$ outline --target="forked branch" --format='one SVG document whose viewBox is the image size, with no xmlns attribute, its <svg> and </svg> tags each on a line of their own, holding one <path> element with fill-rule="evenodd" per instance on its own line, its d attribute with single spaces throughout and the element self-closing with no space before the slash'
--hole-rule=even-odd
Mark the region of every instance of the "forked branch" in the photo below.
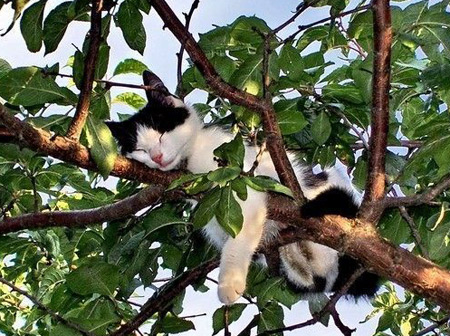
<svg viewBox="0 0 450 336">
<path fill-rule="evenodd" d="M 185 48 L 191 59 L 203 76 L 206 82 L 216 95 L 228 99 L 233 103 L 250 109 L 258 112 L 262 116 L 263 126 L 267 139 L 267 147 L 281 182 L 291 189 L 296 198 L 299 203 L 304 203 L 304 197 L 292 167 L 287 157 L 279 126 L 275 118 L 275 112 L 272 104 L 263 99 L 231 86 L 222 79 L 195 40 L 164 0 L 153 0 L 149 2 L 161 18 L 166 26 L 174 35 Z"/>
</svg>

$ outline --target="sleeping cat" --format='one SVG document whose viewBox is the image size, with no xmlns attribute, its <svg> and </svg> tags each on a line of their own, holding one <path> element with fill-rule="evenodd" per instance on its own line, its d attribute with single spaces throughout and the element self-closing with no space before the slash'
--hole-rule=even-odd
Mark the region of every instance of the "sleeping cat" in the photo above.
<svg viewBox="0 0 450 336">
<path fill-rule="evenodd" d="M 219 168 L 213 153 L 214 149 L 233 139 L 233 135 L 215 127 L 205 127 L 195 111 L 169 92 L 160 79 L 152 73 L 145 71 L 143 75 L 145 85 L 151 86 L 155 90 L 147 91 L 148 103 L 143 109 L 123 122 L 106 122 L 118 142 L 124 156 L 141 162 L 152 168 L 156 168 L 164 171 L 175 169 L 183 162 L 187 162 L 187 169 L 193 173 L 205 173 Z M 203 229 L 204 234 L 221 252 L 218 292 L 219 300 L 225 304 L 233 304 L 245 291 L 248 269 L 254 254 L 260 244 L 276 239 L 280 225 L 275 222 L 267 219 L 266 193 L 248 188 L 248 197 L 246 201 L 239 200 L 244 219 L 242 230 L 234 239 L 225 233 L 214 217 Z M 309 241 L 300 241 L 280 248 L 280 271 L 294 288 L 302 292 L 318 292 L 338 290 L 359 266 L 355 260 L 328 247 Z M 301 209 L 302 216 L 306 218 L 334 214 L 352 218 L 356 216 L 359 204 L 349 179 L 333 169 L 316 175 L 296 162 L 291 152 L 290 159 L 294 166 L 297 178 L 308 201 Z M 378 276 L 365 271 L 351 286 L 347 294 L 357 297 L 365 295 L 373 296 L 378 288 Z M 275 169 L 268 153 L 264 152 L 254 175 L 263 175 L 278 179 Z M 252 166 L 259 151 L 258 147 L 246 146 L 245 153 L 244 171 L 248 171 Z"/>
</svg>

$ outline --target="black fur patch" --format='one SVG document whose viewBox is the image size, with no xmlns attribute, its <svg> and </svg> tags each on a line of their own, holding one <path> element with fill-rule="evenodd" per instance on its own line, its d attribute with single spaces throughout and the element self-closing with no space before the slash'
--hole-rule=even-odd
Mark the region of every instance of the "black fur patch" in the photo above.
<svg viewBox="0 0 450 336">
<path fill-rule="evenodd" d="M 321 217 L 328 214 L 339 215 L 349 218 L 355 218 L 358 210 L 358 207 L 350 193 L 344 189 L 338 188 L 332 188 L 323 192 L 313 199 L 304 204 L 301 209 L 301 214 L 303 218 Z"/>
<path fill-rule="evenodd" d="M 358 211 L 358 207 L 352 196 L 348 191 L 338 188 L 331 188 L 318 195 L 315 199 L 309 201 L 301 207 L 301 211 L 302 217 L 306 218 L 317 217 L 321 217 L 328 214 L 338 215 L 349 218 L 355 218 Z M 371 297 L 375 294 L 379 287 L 380 280 L 379 276 L 369 272 L 364 272 L 352 285 L 346 293 L 354 297 L 367 296 Z M 348 256 L 344 255 L 339 258 L 338 275 L 332 290 L 334 291 L 339 290 L 342 286 L 346 284 L 351 275 L 360 267 L 359 262 Z"/>
<path fill-rule="evenodd" d="M 380 278 L 375 274 L 369 272 L 365 272 L 360 276 L 355 281 L 350 287 L 346 293 L 346 295 L 350 295 L 356 298 L 363 296 L 367 296 L 371 297 L 375 295 L 379 287 L 380 283 Z M 336 291 L 346 284 L 348 280 L 352 275 L 360 266 L 358 262 L 354 259 L 346 255 L 339 257 L 339 271 L 338 276 L 335 282 L 333 287 L 333 291 Z"/>
<path fill-rule="evenodd" d="M 135 150 L 136 146 L 136 136 L 138 125 L 142 125 L 155 130 L 162 134 L 173 130 L 178 126 L 184 123 L 189 116 L 189 110 L 180 106 L 176 108 L 171 106 L 152 103 L 153 104 L 149 104 L 137 113 L 126 120 L 121 122 L 105 122 L 118 142 L 121 147 L 121 153 L 124 155 Z"/>
<path fill-rule="evenodd" d="M 314 276 L 313 281 L 314 279 L 314 292 L 324 292 L 326 287 L 326 278 L 325 278 L 318 276 Z"/>
</svg>

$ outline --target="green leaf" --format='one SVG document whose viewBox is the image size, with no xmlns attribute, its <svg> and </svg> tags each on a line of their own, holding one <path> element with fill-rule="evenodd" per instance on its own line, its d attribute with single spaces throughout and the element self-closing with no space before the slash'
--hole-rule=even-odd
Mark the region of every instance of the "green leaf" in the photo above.
<svg viewBox="0 0 450 336">
<path fill-rule="evenodd" d="M 2 76 L 8 72 L 12 69 L 11 65 L 5 60 L 4 59 L 0 59 L 0 77 Z"/>
<path fill-rule="evenodd" d="M 244 157 L 245 153 L 245 149 L 241 135 L 237 134 L 235 138 L 229 142 L 224 143 L 214 150 L 214 155 L 219 158 L 223 160 L 228 164 L 237 166 L 242 168 L 243 166 Z"/>
<path fill-rule="evenodd" d="M 225 308 L 226 306 L 222 306 L 215 311 L 213 315 L 213 335 L 217 334 L 220 330 L 224 329 L 225 323 L 224 316 Z M 233 322 L 238 320 L 247 306 L 247 304 L 237 303 L 227 307 L 228 309 L 228 323 L 229 325 Z"/>
<path fill-rule="evenodd" d="M 125 40 L 128 45 L 131 49 L 136 50 L 141 54 L 143 54 L 146 44 L 146 34 L 145 29 L 142 22 L 143 20 L 142 14 L 141 14 L 136 6 L 131 0 L 126 0 L 122 2 L 117 13 L 117 20 L 118 24 L 122 31 Z"/>
<path fill-rule="evenodd" d="M 173 207 L 168 205 L 164 205 L 152 211 L 143 219 L 142 224 L 146 231 L 145 236 L 143 237 L 147 237 L 151 234 L 163 227 L 174 225 L 180 225 L 178 224 L 186 225 L 186 221 L 185 223 L 180 216 L 175 213 Z"/>
<path fill-rule="evenodd" d="M 72 292 L 82 295 L 87 295 L 96 293 L 108 296 L 112 296 L 119 283 L 119 272 L 117 266 L 102 262 L 92 262 L 90 263 L 81 265 L 81 266 L 69 274 L 67 276 L 67 284 Z"/>
<path fill-rule="evenodd" d="M 196 180 L 200 177 L 204 176 L 206 174 L 202 173 L 199 173 L 201 174 L 187 174 L 183 175 L 177 179 L 171 182 L 172 183 L 168 186 L 166 190 L 169 191 L 177 188 L 189 182 L 195 181 Z"/>
<path fill-rule="evenodd" d="M 59 87 L 51 76 L 44 77 L 40 69 L 36 67 L 19 67 L 11 70 L 4 75 L 0 77 L 0 95 L 11 104 L 16 105 L 30 106 L 48 103 L 57 103 L 63 105 L 75 104 L 77 100 L 76 96 L 73 92 L 66 88 Z"/>
<path fill-rule="evenodd" d="M 131 73 L 135 74 L 142 75 L 143 71 L 148 70 L 148 68 L 145 64 L 138 60 L 129 58 L 122 61 L 117 65 L 114 71 L 113 75 L 127 74 Z"/>
<path fill-rule="evenodd" d="M 113 168 L 117 155 L 117 145 L 108 127 L 103 123 L 90 116 L 88 116 L 86 127 L 86 136 L 92 157 L 96 163 L 98 168 L 104 179 L 106 179 Z"/>
<path fill-rule="evenodd" d="M 300 51 L 289 44 L 285 44 L 282 48 L 280 54 L 279 60 L 279 64 L 281 69 L 291 80 L 295 81 L 300 80 L 303 70 L 303 61 L 300 54 Z"/>
<path fill-rule="evenodd" d="M 437 261 L 444 260 L 449 257 L 450 251 L 450 222 L 448 220 L 440 224 L 430 235 L 430 241 L 428 246 L 430 246 L 429 253 L 431 259 Z"/>
<path fill-rule="evenodd" d="M 301 131 L 308 123 L 298 108 L 298 104 L 301 98 L 294 98 L 296 99 L 280 100 L 274 104 L 274 108 L 277 113 L 277 120 L 283 135 L 293 134 Z"/>
<path fill-rule="evenodd" d="M 261 176 L 257 176 L 255 177 L 244 177 L 243 179 L 247 185 L 254 189 L 258 191 L 271 191 L 283 194 L 293 198 L 293 195 L 290 189 L 284 186 L 278 182 L 269 177 Z"/>
<path fill-rule="evenodd" d="M 223 229 L 234 238 L 239 233 L 242 228 L 243 222 L 243 218 L 242 211 L 241 207 L 234 197 L 231 186 L 228 186 L 221 189 L 220 201 L 217 208 L 215 210 L 216 219 Z"/>
<path fill-rule="evenodd" d="M 200 228 L 206 225 L 214 216 L 214 214 L 219 204 L 221 197 L 221 191 L 219 187 L 216 187 L 205 195 L 197 206 L 196 210 L 193 217 L 193 223 L 195 228 Z"/>
<path fill-rule="evenodd" d="M 133 92 L 125 92 L 118 95 L 113 99 L 113 103 L 122 103 L 127 105 L 130 106 L 136 110 L 138 110 L 144 107 L 147 103 L 147 102 L 144 98 L 137 94 Z"/>
<path fill-rule="evenodd" d="M 313 122 L 311 126 L 311 134 L 313 138 L 313 139 L 318 145 L 322 145 L 323 144 L 327 141 L 331 134 L 331 126 L 328 115 L 324 112 L 321 112 L 316 118 Z"/>
<path fill-rule="evenodd" d="M 317 295 L 308 300 L 309 306 L 309 310 L 312 316 L 316 313 L 319 313 L 325 306 L 328 303 L 329 299 L 326 295 L 322 293 L 318 293 Z M 330 315 L 327 311 L 325 314 L 321 316 L 320 321 L 324 326 L 328 326 Z"/>
<path fill-rule="evenodd" d="M 44 298 L 47 294 L 52 292 L 57 284 L 62 283 L 65 279 L 63 272 L 55 266 L 49 266 L 43 273 L 41 279 L 39 288 L 37 294 L 37 298 L 42 302 Z"/>
<path fill-rule="evenodd" d="M 264 20 L 261 19 L 254 16 L 251 17 L 241 16 L 233 22 L 230 34 L 233 39 L 237 42 L 241 44 L 255 45 L 262 43 L 262 37 L 260 33 L 267 33 L 270 29 Z"/>
<path fill-rule="evenodd" d="M 26 43 L 28 49 L 32 52 L 36 52 L 40 50 L 42 45 L 43 37 L 43 15 L 45 7 L 46 0 L 42 0 L 33 4 L 24 11 L 23 14 L 20 25 L 22 35 Z"/>
<path fill-rule="evenodd" d="M 162 321 L 158 322 L 158 326 L 157 330 L 162 333 L 173 334 L 184 332 L 190 330 L 195 330 L 195 326 L 191 321 L 183 319 L 179 317 L 169 313 L 169 314 L 165 315 Z"/>
<path fill-rule="evenodd" d="M 243 179 L 235 179 L 233 180 L 232 180 L 230 185 L 233 190 L 241 200 L 245 201 L 247 199 L 248 195 L 247 190 L 247 186 Z"/>
<path fill-rule="evenodd" d="M 284 316 L 283 309 L 278 303 L 274 302 L 270 302 L 265 306 L 261 309 L 260 319 L 258 325 L 258 333 L 262 333 L 265 331 L 284 327 L 284 322 L 283 324 Z M 281 336 L 284 333 L 280 333 L 272 334 Z"/>
<path fill-rule="evenodd" d="M 49 336 L 62 336 L 60 335 L 69 336 L 81 336 L 82 334 L 76 330 L 67 326 L 62 324 L 59 324 L 51 328 L 51 330 Z"/>
<path fill-rule="evenodd" d="M 65 317 L 81 326 L 85 330 L 89 331 L 97 335 L 106 335 L 110 326 L 120 321 L 120 319 L 116 312 L 116 308 L 113 302 L 110 301 L 103 298 L 98 299 L 93 301 L 89 301 L 79 308 L 76 308 L 68 312 Z"/>
<path fill-rule="evenodd" d="M 240 175 L 241 171 L 242 170 L 238 167 L 233 166 L 229 167 L 221 167 L 216 170 L 210 172 L 207 176 L 208 180 L 218 183 L 221 187 L 226 185 L 226 183 L 232 180 L 233 180 Z"/>
<path fill-rule="evenodd" d="M 11 6 L 14 11 L 14 15 L 12 21 L 6 30 L 6 31 L 1 34 L 1 36 L 3 36 L 7 34 L 14 27 L 16 20 L 20 17 L 22 10 L 29 1 L 30 0 L 14 0 L 12 1 L 4 1 L 0 2 L 0 10 L 4 3 L 5 4 L 9 2 L 11 2 Z"/>
<path fill-rule="evenodd" d="M 56 50 L 64 35 L 69 24 L 74 20 L 82 20 L 84 21 L 89 20 L 89 17 L 84 10 L 73 14 L 74 16 L 69 17 L 68 13 L 72 2 L 68 1 L 62 3 L 53 9 L 47 16 L 44 22 L 44 26 L 43 31 L 44 36 L 45 54 L 48 54 Z"/>
<path fill-rule="evenodd" d="M 102 79 L 105 75 L 107 71 L 108 67 L 109 59 L 110 47 L 104 42 L 102 42 L 99 47 L 98 55 L 97 60 L 94 76 L 95 79 Z"/>
</svg>

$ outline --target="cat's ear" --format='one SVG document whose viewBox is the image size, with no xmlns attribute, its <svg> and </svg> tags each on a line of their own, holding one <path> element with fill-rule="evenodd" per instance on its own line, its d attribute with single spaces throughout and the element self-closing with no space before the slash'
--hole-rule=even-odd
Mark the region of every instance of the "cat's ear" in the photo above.
<svg viewBox="0 0 450 336">
<path fill-rule="evenodd" d="M 160 78 L 155 74 L 149 71 L 145 70 L 143 73 L 143 79 L 144 85 L 150 87 L 150 88 L 146 90 L 146 93 L 149 104 L 154 104 L 154 103 L 162 105 L 168 105 L 172 104 L 172 100 L 171 96 L 172 96 Z"/>
</svg>

